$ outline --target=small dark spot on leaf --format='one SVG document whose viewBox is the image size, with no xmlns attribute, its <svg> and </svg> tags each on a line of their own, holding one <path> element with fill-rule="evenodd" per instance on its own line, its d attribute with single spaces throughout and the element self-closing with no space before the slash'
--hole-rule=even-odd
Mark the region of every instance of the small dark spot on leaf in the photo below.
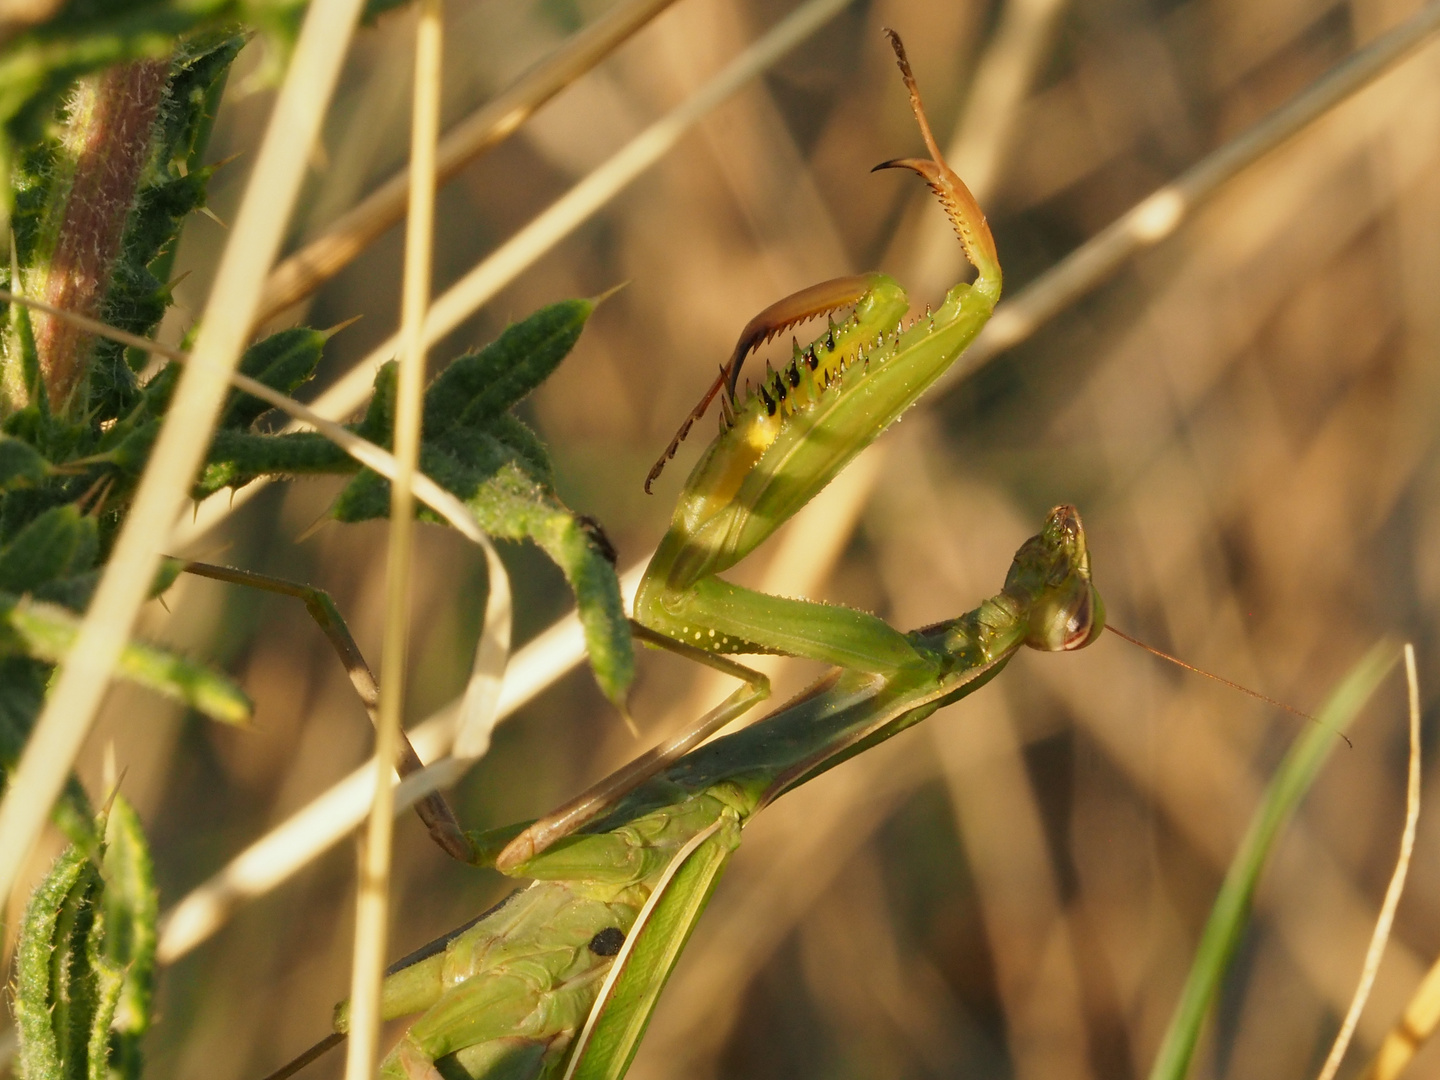
<svg viewBox="0 0 1440 1080">
<path fill-rule="evenodd" d="M 589 515 L 581 514 L 576 516 L 576 520 L 603 558 L 613 566 L 618 564 L 618 555 L 616 549 L 601 525 L 597 520 Z M 682 439 L 687 432 L 691 422 L 687 421 L 681 433 Z M 668 456 L 673 456 L 673 448 Z"/>
</svg>

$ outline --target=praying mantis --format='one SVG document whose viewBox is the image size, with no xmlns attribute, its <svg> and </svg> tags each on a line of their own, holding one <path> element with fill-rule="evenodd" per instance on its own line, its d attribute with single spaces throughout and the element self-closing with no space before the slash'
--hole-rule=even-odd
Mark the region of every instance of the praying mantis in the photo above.
<svg viewBox="0 0 1440 1080">
<path fill-rule="evenodd" d="M 646 481 L 646 490 L 711 400 L 721 397 L 722 429 L 687 479 L 670 527 L 640 584 L 634 607 L 635 636 L 737 675 L 745 684 L 682 736 L 653 749 L 548 817 L 528 825 L 466 836 L 476 862 L 534 882 L 477 919 L 398 963 L 385 981 L 382 1006 L 386 1018 L 422 1013 L 382 1063 L 381 1074 L 401 1080 L 535 1078 L 619 1078 L 630 1065 L 662 988 L 751 817 L 784 793 L 977 689 L 996 675 L 1023 645 L 1052 653 L 1083 648 L 1103 631 L 1105 610 L 1091 579 L 1084 529 L 1074 507 L 1058 506 L 1016 554 L 1002 589 L 966 615 L 906 634 L 864 611 L 747 591 L 718 578 L 802 507 L 952 364 L 989 318 L 1002 287 L 998 259 L 984 214 L 939 153 L 899 37 L 888 31 L 930 158 L 884 162 L 920 173 L 940 199 L 978 276 L 953 287 L 937 310 L 905 327 L 909 303 L 899 284 L 879 273 L 839 279 L 811 287 L 764 310 L 746 326 L 732 355 Z M 738 733 L 698 745 L 769 693 L 765 679 L 721 654 L 776 652 L 829 662 L 834 669 L 779 710 Z M 786 328 L 847 306 L 854 312 L 745 393 L 738 388 L 747 354 Z M 342 1003 L 333 1035 L 270 1079 L 285 1076 L 343 1037 L 349 1017 Z"/>
</svg>

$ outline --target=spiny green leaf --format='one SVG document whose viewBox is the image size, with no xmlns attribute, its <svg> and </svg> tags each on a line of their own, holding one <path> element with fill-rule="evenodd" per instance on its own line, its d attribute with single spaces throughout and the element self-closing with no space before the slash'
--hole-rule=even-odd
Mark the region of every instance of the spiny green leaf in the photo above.
<svg viewBox="0 0 1440 1080">
<path fill-rule="evenodd" d="M 48 667 L 26 657 L 0 655 L 0 775 L 7 775 L 19 757 L 40 707 L 43 703 Z"/>
<path fill-rule="evenodd" d="M 443 439 L 423 445 L 421 469 L 464 501 L 486 533 L 499 538 L 532 540 L 560 567 L 575 595 L 595 677 L 606 697 L 621 704 L 633 676 L 633 654 L 616 571 L 585 525 L 508 445 L 488 433 L 457 427 Z M 332 515 L 342 521 L 358 521 L 388 515 L 388 482 L 367 469 L 348 485 L 332 508 Z M 434 519 L 428 510 L 420 516 Z"/>
<path fill-rule="evenodd" d="M 547 377 L 572 348 L 594 307 L 592 300 L 571 300 L 552 304 L 507 329 L 495 342 L 452 363 L 426 390 L 420 467 L 425 473 L 466 502 L 485 531 L 498 538 L 534 540 L 561 569 L 575 593 L 596 679 L 610 700 L 621 703 L 633 676 L 633 650 L 614 568 L 581 519 L 555 496 L 549 457 L 537 436 L 507 410 Z M 339 521 L 361 521 L 389 514 L 389 482 L 364 469 L 341 493 L 330 513 Z M 397 368 L 392 362 L 377 373 L 374 397 L 357 433 L 382 445 L 390 445 Z"/>
<path fill-rule="evenodd" d="M 32 486 L 42 481 L 49 472 L 50 466 L 39 452 L 22 440 L 0 434 L 0 492 Z"/>
<path fill-rule="evenodd" d="M 157 122 L 156 143 L 156 166 L 174 162 L 185 162 L 187 172 L 194 172 L 201 163 L 231 63 L 249 37 L 231 24 L 214 31 L 196 33 L 179 42 L 171 59 L 171 76 L 166 108 Z"/>
<path fill-rule="evenodd" d="M 152 646 L 131 642 L 123 648 L 117 667 L 117 675 L 182 703 L 218 721 L 235 724 L 245 723 L 251 716 L 251 704 L 244 694 L 227 678 L 201 664 Z M 50 663 L 58 663 L 69 652 L 79 631 L 79 620 L 75 614 L 57 605 L 0 593 L 0 653 L 18 653 Z"/>
<path fill-rule="evenodd" d="M 81 515 L 72 504 L 52 508 L 39 515 L 0 551 L 0 591 L 22 593 L 54 580 L 87 571 L 94 562 L 98 549 L 97 525 L 93 518 Z"/>
<path fill-rule="evenodd" d="M 135 810 L 119 795 L 113 801 L 106 830 L 107 844 L 104 857 L 104 957 L 107 968 L 124 975 L 117 990 L 106 1063 L 113 1079 L 139 1080 L 142 1071 L 141 1038 L 149 1027 L 153 994 L 157 937 L 158 897 L 148 845 Z"/>
<path fill-rule="evenodd" d="M 148 848 L 134 810 L 117 796 L 107 821 L 98 821 L 101 833 L 87 830 L 87 843 L 73 844 L 59 857 L 28 903 L 17 948 L 16 1017 L 20 1040 L 21 1075 L 30 1080 L 139 1080 L 139 1037 L 148 1026 L 153 983 L 157 900 Z M 101 846 L 91 839 L 103 833 L 109 840 Z"/>
<path fill-rule="evenodd" d="M 96 568 L 83 573 L 56 579 L 34 589 L 32 595 L 37 600 L 55 603 L 76 612 L 84 612 L 88 607 L 102 574 L 101 568 Z M 183 570 L 184 561 L 171 557 L 163 557 L 149 592 L 149 597 L 154 598 L 163 594 Z"/>
<path fill-rule="evenodd" d="M 192 497 L 199 499 L 226 487 L 240 487 L 260 476 L 330 475 L 352 473 L 359 467 L 348 455 L 323 436 L 312 432 L 298 432 L 281 435 L 261 435 L 229 430 L 218 430 L 208 453 L 207 463 L 192 491 Z"/>
<path fill-rule="evenodd" d="M 355 432 L 362 437 L 385 448 L 390 447 L 393 437 L 395 401 L 398 383 L 398 364 L 394 361 L 388 361 L 380 367 L 375 376 L 371 398 L 364 417 Z"/>
<path fill-rule="evenodd" d="M 595 306 L 593 300 L 573 299 L 545 306 L 524 320 L 507 328 L 493 343 L 455 360 L 434 380 L 426 392 L 423 427 L 427 437 L 441 437 L 457 426 L 484 427 L 506 412 L 543 382 L 572 349 Z"/>
<path fill-rule="evenodd" d="M 102 908 L 94 917 L 86 937 L 85 948 L 88 966 L 93 973 L 93 1010 L 89 1018 L 84 1063 L 86 1080 L 108 1080 L 110 1071 L 109 1067 L 111 1028 L 124 982 L 124 971 L 108 961 L 103 952 L 104 941 L 108 937 L 105 913 Z M 103 898 L 103 893 L 91 902 L 97 902 Z"/>
<path fill-rule="evenodd" d="M 320 360 L 327 335 L 320 331 L 302 327 L 296 327 L 275 333 L 250 346 L 240 360 L 239 370 L 267 386 L 288 395 L 311 378 Z M 232 393 L 220 421 L 221 427 L 244 431 L 261 415 L 273 407 L 269 404 L 236 389 Z"/>
<path fill-rule="evenodd" d="M 497 417 L 486 427 L 486 433 L 494 438 L 511 453 L 526 472 L 547 488 L 553 488 L 554 482 L 553 466 L 544 445 L 532 429 L 519 419 L 507 413 Z"/>
<path fill-rule="evenodd" d="M 137 415 L 132 422 L 117 425 L 106 437 L 105 459 L 124 480 L 132 483 L 139 478 L 148 462 L 150 452 L 159 434 L 161 423 L 160 416 L 146 416 L 143 410 L 137 410 Z"/>
<path fill-rule="evenodd" d="M 96 1002 L 95 978 L 86 951 L 86 939 L 95 914 L 94 901 L 100 878 L 86 852 L 76 845 L 63 852 L 26 907 L 16 953 L 15 1015 L 20 1044 L 20 1072 L 28 1080 L 82 1080 L 86 1075 L 86 1049 Z"/>
<path fill-rule="evenodd" d="M 0 386 L 0 391 L 5 399 L 28 402 L 42 415 L 48 412 L 48 401 L 41 372 L 38 350 L 34 334 L 32 314 L 22 305 L 9 304 L 8 333 L 5 337 L 5 350 L 4 365 L 0 372 L 5 384 Z"/>
</svg>

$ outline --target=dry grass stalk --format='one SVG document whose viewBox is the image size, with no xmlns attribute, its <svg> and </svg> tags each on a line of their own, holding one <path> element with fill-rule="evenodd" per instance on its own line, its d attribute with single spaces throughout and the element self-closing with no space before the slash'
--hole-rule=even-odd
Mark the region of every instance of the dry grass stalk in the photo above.
<svg viewBox="0 0 1440 1080">
<path fill-rule="evenodd" d="M 541 106 L 603 60 L 670 5 L 675 0 L 623 0 L 577 34 L 495 98 L 456 125 L 440 141 L 436 154 L 437 183 L 444 184 L 466 165 L 507 139 Z M 408 169 L 393 175 L 299 251 L 283 260 L 269 275 L 256 321 L 258 325 L 274 318 L 331 279 L 404 215 L 411 183 Z"/>
<path fill-rule="evenodd" d="M 1374 929 L 1354 995 L 1328 1056 L 1319 1074 L 1319 1080 L 1334 1080 L 1371 991 L 1388 941 L 1410 866 L 1419 819 L 1421 771 L 1420 732 L 1421 711 L 1414 645 L 1407 642 L 1404 647 L 1405 672 L 1407 681 L 1409 749 L 1406 792 L 1406 811 L 1398 857 Z"/>
<path fill-rule="evenodd" d="M 441 85 L 442 0 L 422 0 L 417 28 L 406 246 L 402 294 L 401 356 L 397 391 L 394 438 L 397 473 L 391 482 L 386 575 L 385 634 L 375 755 L 374 797 L 360 860 L 346 1064 L 347 1080 L 369 1080 L 375 1071 L 381 1022 L 381 983 L 387 962 L 389 889 L 393 841 L 394 793 L 390 781 L 399 747 L 407 664 L 415 503 L 412 486 L 418 467 L 427 350 L 422 328 L 429 305 Z"/>
</svg>

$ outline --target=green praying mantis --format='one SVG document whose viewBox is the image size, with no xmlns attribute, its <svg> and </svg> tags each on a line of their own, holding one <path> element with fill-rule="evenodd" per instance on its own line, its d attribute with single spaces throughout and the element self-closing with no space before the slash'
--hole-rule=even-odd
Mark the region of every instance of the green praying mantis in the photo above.
<svg viewBox="0 0 1440 1080">
<path fill-rule="evenodd" d="M 888 31 L 930 157 L 884 162 L 919 173 L 939 197 L 978 276 L 955 286 L 933 313 L 904 326 L 909 303 L 900 285 L 880 273 L 833 280 L 804 290 L 766 309 L 746 326 L 727 364 L 649 475 L 646 489 L 712 400 L 721 397 L 721 430 L 687 479 L 670 527 L 642 581 L 634 606 L 635 636 L 735 674 L 745 684 L 680 737 L 655 748 L 546 818 L 528 825 L 467 836 L 478 863 L 533 881 L 492 910 L 398 963 L 383 983 L 384 1016 L 420 1015 L 382 1063 L 382 1075 L 400 1080 L 623 1077 L 664 985 L 749 819 L 780 795 L 975 690 L 994 677 L 1023 645 L 1049 652 L 1081 649 L 1105 627 L 1080 518 L 1072 507 L 1059 506 L 1017 553 L 1001 591 L 960 617 L 905 634 L 867 612 L 743 590 L 718 578 L 800 509 L 953 363 L 989 318 L 1002 288 L 998 257 L 983 213 L 934 142 L 900 38 Z M 721 654 L 775 652 L 829 662 L 834 669 L 780 710 L 738 732 L 700 746 L 704 739 L 769 694 L 766 679 Z M 786 328 L 847 306 L 853 313 L 742 394 L 738 378 L 746 355 Z M 349 1018 L 342 1003 L 333 1035 L 271 1078 L 286 1076 L 343 1037 Z"/>
</svg>

